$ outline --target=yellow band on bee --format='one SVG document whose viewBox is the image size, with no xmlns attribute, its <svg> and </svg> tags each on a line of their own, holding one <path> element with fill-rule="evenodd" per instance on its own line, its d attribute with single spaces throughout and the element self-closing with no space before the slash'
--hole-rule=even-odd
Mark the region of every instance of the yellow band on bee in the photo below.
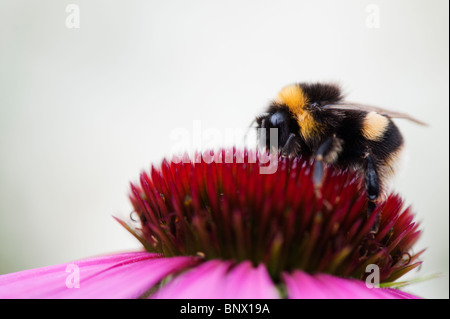
<svg viewBox="0 0 450 319">
<path fill-rule="evenodd" d="M 285 87 L 279 92 L 277 97 L 275 101 L 280 104 L 286 105 L 292 114 L 294 114 L 296 118 L 300 128 L 300 134 L 306 139 L 312 138 L 314 136 L 320 133 L 322 128 L 314 119 L 310 112 L 306 108 L 309 102 L 308 98 L 299 85 L 294 84 Z"/>
<path fill-rule="evenodd" d="M 297 114 L 302 113 L 304 108 L 308 103 L 308 99 L 301 88 L 297 85 L 293 84 L 285 87 L 279 92 L 276 101 L 281 104 L 285 104 L 293 114 Z"/>
<path fill-rule="evenodd" d="M 389 124 L 389 119 L 382 115 L 375 112 L 369 112 L 364 119 L 362 130 L 364 137 L 370 140 L 377 141 L 383 137 L 386 130 Z"/>
</svg>

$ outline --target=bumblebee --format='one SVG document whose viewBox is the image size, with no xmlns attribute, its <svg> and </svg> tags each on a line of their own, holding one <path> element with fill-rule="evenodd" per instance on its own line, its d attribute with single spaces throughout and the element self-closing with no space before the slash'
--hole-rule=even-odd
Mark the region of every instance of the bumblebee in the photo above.
<svg viewBox="0 0 450 319">
<path fill-rule="evenodd" d="M 363 172 L 365 179 L 367 197 L 369 201 L 369 216 L 375 207 L 375 203 L 380 194 L 385 178 L 394 173 L 394 165 L 402 149 L 404 141 L 402 135 L 391 118 L 405 118 L 420 124 L 426 124 L 406 114 L 386 110 L 376 107 L 354 103 L 346 102 L 339 86 L 335 84 L 325 83 L 300 83 L 285 86 L 270 104 L 265 112 L 255 119 L 257 126 L 261 129 L 278 128 L 278 150 L 284 156 L 302 156 L 315 158 L 314 177 L 315 183 L 320 185 L 324 162 L 338 168 L 348 168 Z M 260 146 L 271 149 L 269 133 L 258 136 Z"/>
</svg>

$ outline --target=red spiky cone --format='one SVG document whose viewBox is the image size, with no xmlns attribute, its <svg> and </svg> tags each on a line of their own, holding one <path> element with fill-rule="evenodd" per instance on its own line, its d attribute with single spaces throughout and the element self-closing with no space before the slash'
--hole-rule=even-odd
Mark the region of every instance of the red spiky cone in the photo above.
<svg viewBox="0 0 450 319">
<path fill-rule="evenodd" d="M 277 171 L 272 174 L 261 174 L 259 169 L 262 165 L 259 155 L 246 151 L 222 150 L 214 155 L 215 161 L 207 163 L 196 154 L 197 163 L 191 160 L 164 161 L 159 169 L 153 167 L 148 175 L 145 171 L 141 175 L 139 185 L 132 185 L 131 201 L 141 220 L 141 228 L 134 233 L 149 251 L 160 253 L 166 256 L 200 255 L 204 260 L 220 259 L 241 262 L 247 260 L 255 265 L 264 264 L 275 281 L 279 281 L 281 272 L 300 270 L 310 274 L 323 273 L 363 280 L 367 276 L 366 266 L 373 263 L 380 268 L 380 283 L 393 281 L 420 264 L 417 259 L 420 253 L 413 254 L 410 249 L 420 236 L 420 232 L 409 207 L 404 210 L 402 200 L 398 195 L 392 194 L 378 204 L 374 213 L 367 218 L 367 202 L 363 179 L 356 172 L 326 169 L 322 185 L 318 190 L 312 182 L 312 162 L 299 158 L 279 158 Z M 380 217 L 378 233 L 374 235 L 370 232 L 378 213 Z M 223 161 L 232 151 L 233 159 L 230 164 Z M 257 158 L 252 164 L 251 158 Z"/>
</svg>

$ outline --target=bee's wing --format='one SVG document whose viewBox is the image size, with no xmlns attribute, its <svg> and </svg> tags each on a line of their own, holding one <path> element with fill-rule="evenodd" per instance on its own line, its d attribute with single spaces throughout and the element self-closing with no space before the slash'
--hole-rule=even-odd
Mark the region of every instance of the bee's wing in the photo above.
<svg viewBox="0 0 450 319">
<path fill-rule="evenodd" d="M 361 110 L 369 112 L 375 112 L 388 117 L 393 118 L 400 118 L 409 120 L 416 123 L 420 125 L 427 126 L 428 124 L 409 115 L 405 113 L 388 110 L 379 107 L 368 105 L 349 102 L 341 102 L 339 103 L 329 104 L 324 106 L 324 108 L 329 109 L 353 110 Z"/>
</svg>

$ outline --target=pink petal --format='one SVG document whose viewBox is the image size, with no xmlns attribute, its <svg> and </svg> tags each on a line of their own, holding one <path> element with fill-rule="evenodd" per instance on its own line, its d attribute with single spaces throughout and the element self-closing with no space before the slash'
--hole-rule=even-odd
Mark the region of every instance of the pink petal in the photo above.
<svg viewBox="0 0 450 319">
<path fill-rule="evenodd" d="M 188 299 L 208 299 L 210 298 L 221 299 L 229 298 L 238 299 L 247 298 L 251 299 L 260 298 L 279 298 L 279 295 L 266 270 L 265 266 L 261 265 L 256 268 L 253 267 L 250 262 L 244 262 L 231 268 L 231 263 L 225 261 L 213 260 L 205 263 L 179 276 L 169 283 L 154 295 L 153 298 Z"/>
<path fill-rule="evenodd" d="M 288 298 L 297 299 L 381 299 L 418 298 L 414 296 L 394 289 L 386 288 L 368 288 L 364 282 L 359 280 L 342 278 L 326 274 L 310 275 L 301 271 L 295 271 L 291 274 L 283 273 L 283 279 L 287 287 Z"/>
<path fill-rule="evenodd" d="M 311 276 L 301 271 L 295 271 L 291 274 L 283 273 L 283 279 L 285 283 L 288 295 L 288 298 L 297 299 L 320 299 L 329 298 L 328 292 L 321 283 Z"/>
<path fill-rule="evenodd" d="M 157 254 L 142 252 L 132 252 L 92 258 L 63 264 L 17 272 L 0 276 L 0 298 L 138 298 L 167 275 L 195 264 L 197 260 L 191 257 L 180 257 L 164 258 Z M 76 288 L 74 276 L 78 270 L 79 288 Z"/>
<path fill-rule="evenodd" d="M 267 271 L 265 266 L 261 263 L 256 269 L 252 266 L 251 262 L 247 261 L 235 266 L 227 275 L 224 279 L 223 296 L 222 298 L 233 299 L 274 299 L 281 298 Z"/>
<path fill-rule="evenodd" d="M 180 275 L 157 292 L 152 298 L 163 299 L 214 299 L 221 298 L 221 291 L 223 279 L 231 263 L 217 260 L 213 260 L 204 263 L 185 273 Z"/>
</svg>

